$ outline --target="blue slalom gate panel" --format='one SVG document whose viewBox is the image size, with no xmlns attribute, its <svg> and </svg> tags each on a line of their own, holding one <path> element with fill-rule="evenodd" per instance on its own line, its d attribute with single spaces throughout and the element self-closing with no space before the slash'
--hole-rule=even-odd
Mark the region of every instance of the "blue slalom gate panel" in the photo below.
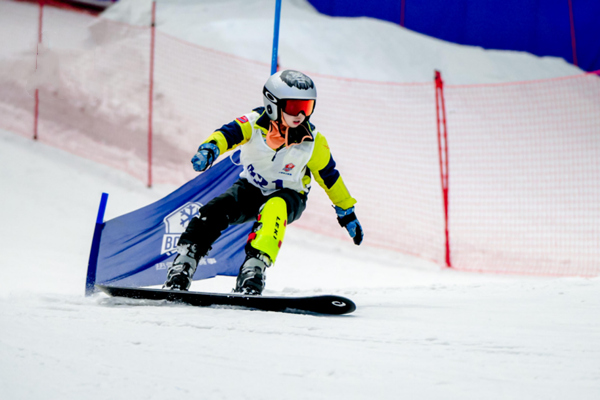
<svg viewBox="0 0 600 400">
<path fill-rule="evenodd" d="M 178 240 L 192 218 L 197 215 L 200 207 L 229 188 L 237 180 L 242 168 L 227 158 L 159 201 L 140 209 L 108 221 L 104 225 L 98 245 L 98 253 L 94 283 L 136 287 L 162 284 L 165 280 L 169 263 L 173 261 Z M 208 255 L 201 262 L 194 276 L 194 280 L 210 278 L 219 275 L 236 276 L 245 256 L 243 249 L 252 227 L 251 223 L 230 226 L 215 243 Z M 232 158 L 240 158 L 237 152 Z"/>
</svg>

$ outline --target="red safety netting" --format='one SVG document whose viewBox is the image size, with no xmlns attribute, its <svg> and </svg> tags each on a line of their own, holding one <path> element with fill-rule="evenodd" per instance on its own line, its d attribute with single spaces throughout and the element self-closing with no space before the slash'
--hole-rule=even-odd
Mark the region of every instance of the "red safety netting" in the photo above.
<svg viewBox="0 0 600 400">
<path fill-rule="evenodd" d="M 155 178 L 157 182 L 174 183 L 179 184 L 197 175 L 191 167 L 190 160 L 200 144 L 214 131 L 227 123 L 261 105 L 262 99 L 262 87 L 268 75 L 269 66 L 191 44 L 162 33 L 156 32 L 156 42 L 154 125 L 154 151 L 153 164 L 156 169 Z"/>
<path fill-rule="evenodd" d="M 36 52 L 38 37 L 39 6 L 32 4 L 0 1 L 0 127 L 33 138 L 35 97 L 35 86 L 32 80 L 36 70 Z M 19 29 L 10 29 L 17 25 Z"/>
<path fill-rule="evenodd" d="M 397 84 L 337 78 L 309 73 L 318 87 L 319 99 L 312 122 L 325 134 L 342 176 L 358 203 L 356 209 L 366 234 L 365 244 L 420 256 L 462 270 L 557 275 L 600 276 L 600 77 L 590 74 L 569 78 L 499 85 L 447 86 L 441 90 L 441 83 Z M 188 43 L 155 30 L 154 41 L 151 28 L 137 27 L 51 7 L 43 7 L 42 41 L 36 58 L 40 9 L 36 4 L 0 1 L 0 127 L 30 137 L 34 137 L 36 88 L 39 95 L 38 140 L 123 170 L 144 181 L 180 185 L 196 175 L 189 162 L 198 145 L 218 127 L 262 104 L 262 87 L 271 69 L 267 65 Z M 305 215 L 294 225 L 330 236 L 347 238 L 346 232 L 339 227 L 329 201 L 321 188 L 313 187 Z"/>
<path fill-rule="evenodd" d="M 577 274 L 591 276 L 600 274 L 600 77 L 594 73 L 575 77 L 509 84 L 466 86 L 447 86 L 445 92 L 447 109 L 450 181 L 450 241 L 453 267 L 466 270 L 557 275 Z"/>
<path fill-rule="evenodd" d="M 327 138 L 334 158 L 351 193 L 358 201 L 356 208 L 365 232 L 365 242 L 371 245 L 399 250 L 405 253 L 418 255 L 443 264 L 444 256 L 444 219 L 439 177 L 434 84 L 393 84 L 343 79 L 312 74 L 319 93 L 319 100 L 312 121 Z M 339 237 L 345 237 L 347 233 L 339 228 L 329 201 L 321 188 L 314 187 L 309 202 L 309 211 L 297 224 L 308 229 Z"/>
</svg>

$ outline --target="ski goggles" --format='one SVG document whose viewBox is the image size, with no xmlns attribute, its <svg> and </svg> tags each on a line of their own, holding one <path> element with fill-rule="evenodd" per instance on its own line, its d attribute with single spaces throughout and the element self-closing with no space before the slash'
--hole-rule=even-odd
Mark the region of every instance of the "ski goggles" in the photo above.
<svg viewBox="0 0 600 400">
<path fill-rule="evenodd" d="M 307 118 L 312 114 L 315 104 L 315 100 L 286 99 L 282 101 L 282 110 L 287 114 L 293 116 L 298 116 L 302 111 Z"/>
</svg>

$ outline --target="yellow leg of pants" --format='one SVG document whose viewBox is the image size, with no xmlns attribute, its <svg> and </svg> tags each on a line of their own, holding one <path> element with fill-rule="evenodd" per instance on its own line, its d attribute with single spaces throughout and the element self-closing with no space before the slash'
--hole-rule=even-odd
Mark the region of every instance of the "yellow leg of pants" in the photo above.
<svg viewBox="0 0 600 400">
<path fill-rule="evenodd" d="M 249 237 L 249 245 L 267 255 L 273 264 L 275 261 L 283 241 L 287 223 L 287 203 L 281 198 L 275 197 L 268 200 L 264 205 L 257 218 L 257 226 L 254 231 Z"/>
</svg>

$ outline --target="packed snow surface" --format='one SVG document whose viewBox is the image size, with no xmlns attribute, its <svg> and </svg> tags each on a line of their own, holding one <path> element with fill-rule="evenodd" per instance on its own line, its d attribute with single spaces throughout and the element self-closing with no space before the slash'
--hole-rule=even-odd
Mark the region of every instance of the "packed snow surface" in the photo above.
<svg viewBox="0 0 600 400">
<path fill-rule="evenodd" d="M 600 391 L 600 279 L 568 278 L 557 279 L 471 274 L 441 269 L 424 261 L 311 234 L 290 226 L 277 265 L 268 272 L 266 295 L 290 295 L 334 293 L 354 299 L 359 309 L 349 316 L 327 317 L 221 308 L 204 308 L 109 298 L 101 294 L 86 299 L 83 295 L 87 260 L 101 191 L 110 193 L 106 219 L 157 200 L 172 188 L 146 189 L 143 184 L 125 174 L 1 130 L 0 137 L 0 184 L 2 188 L 0 242 L 4 251 L 0 267 L 0 397 L 4 399 L 163 399 L 167 398 L 232 399 L 387 399 L 408 398 L 431 399 L 595 399 Z M 221 277 L 193 283 L 192 290 L 228 292 L 235 278 Z"/>
<path fill-rule="evenodd" d="M 101 192 L 110 193 L 106 220 L 158 200 L 175 188 L 161 187 L 150 189 L 131 176 L 5 131 L 0 131 L 0 245 L 4 253 L 0 265 L 0 399 L 399 399 L 597 399 L 600 386 L 600 278 L 545 278 L 459 273 L 421 260 L 320 236 L 290 226 L 276 266 L 268 271 L 266 295 L 299 295 L 333 293 L 349 297 L 357 303 L 357 311 L 348 316 L 324 317 L 222 308 L 205 308 L 109 298 L 100 294 L 90 298 L 83 297 L 87 261 Z M 526 54 L 492 52 L 443 43 L 383 22 L 366 19 L 334 19 L 317 14 L 305 1 L 283 1 L 281 64 L 315 72 L 365 79 L 408 81 L 430 80 L 433 68 L 441 69 L 453 84 L 528 79 L 574 74 L 580 71 L 558 59 L 542 59 Z M 213 1 L 199 3 L 160 1 L 159 28 L 172 35 L 190 34 L 186 39 L 243 56 L 269 61 L 270 53 L 272 1 Z M 114 18 L 133 23 L 144 23 L 150 1 L 122 1 L 108 12 Z M 235 281 L 231 277 L 194 282 L 192 290 L 229 292 Z M 309 41 L 301 33 L 310 31 L 317 39 Z"/>
</svg>

